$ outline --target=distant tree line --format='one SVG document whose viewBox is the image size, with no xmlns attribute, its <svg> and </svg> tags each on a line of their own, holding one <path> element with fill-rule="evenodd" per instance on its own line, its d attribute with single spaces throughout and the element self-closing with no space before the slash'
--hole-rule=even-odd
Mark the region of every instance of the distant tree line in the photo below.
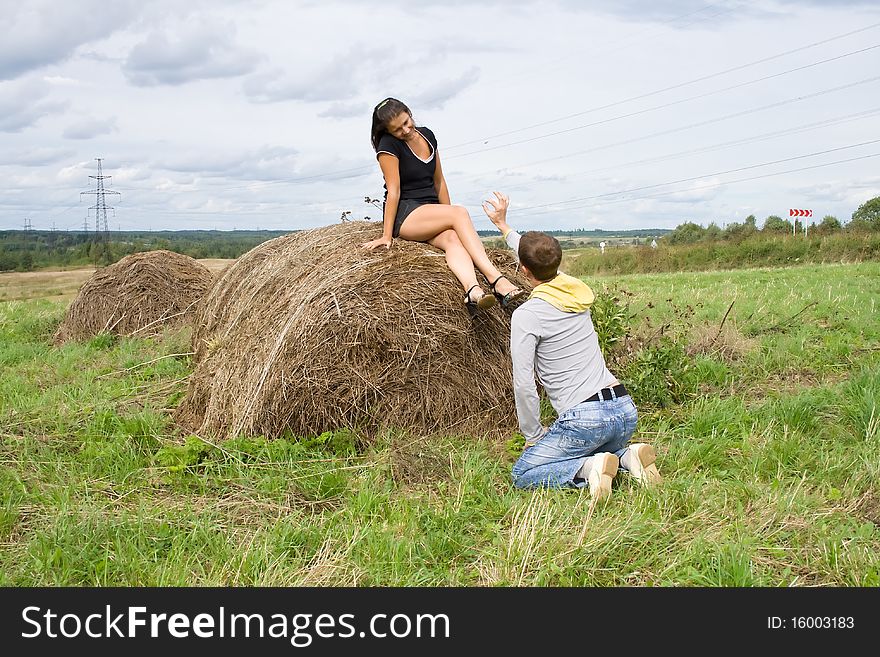
<svg viewBox="0 0 880 657">
<path fill-rule="evenodd" d="M 70 267 L 91 265 L 107 265 L 133 253 L 164 249 L 198 258 L 235 259 L 263 242 L 295 231 L 199 231 L 111 232 L 109 241 L 105 241 L 94 232 L 38 231 L 0 231 L 0 271 L 28 271 L 53 267 Z M 635 244 L 642 235 L 658 236 L 668 233 L 669 229 L 617 231 L 587 230 L 579 229 L 570 231 L 549 231 L 560 237 L 631 237 Z M 565 248 L 583 246 L 582 242 L 568 242 L 562 239 Z M 479 231 L 481 235 L 498 235 L 498 231 Z M 497 246 L 505 247 L 502 239 Z"/>
<path fill-rule="evenodd" d="M 655 249 L 644 245 L 634 247 L 608 249 L 602 254 L 599 249 L 582 249 L 564 257 L 563 266 L 566 273 L 577 276 L 718 270 L 758 267 L 778 267 L 808 264 L 875 261 L 880 259 L 880 231 L 840 230 L 829 234 L 820 234 L 816 231 L 809 231 L 807 236 L 793 237 L 789 234 L 769 234 L 759 231 L 751 237 L 736 241 L 725 240 L 661 246 Z"/>
<path fill-rule="evenodd" d="M 804 236 L 803 226 L 773 215 L 767 217 L 759 230 L 754 215 L 739 223 L 728 224 L 723 229 L 715 224 L 704 227 L 693 222 L 684 223 L 662 238 L 658 248 L 642 245 L 630 248 L 614 248 L 601 253 L 599 249 L 582 249 L 564 260 L 565 272 L 578 276 L 685 271 L 700 271 L 712 269 L 735 269 L 747 267 L 776 267 L 810 263 L 857 262 L 880 259 L 880 196 L 860 206 L 845 225 L 829 214 L 809 228 Z"/>
<path fill-rule="evenodd" d="M 640 229 L 615 231 L 594 229 L 588 230 L 583 229 L 567 230 L 547 230 L 543 231 L 557 238 L 563 250 L 576 249 L 588 246 L 598 246 L 601 241 L 613 239 L 614 243 L 619 246 L 628 245 L 649 244 L 653 239 L 657 239 L 672 232 L 672 229 L 650 228 L 652 229 Z M 486 246 L 492 248 L 507 248 L 505 240 L 501 238 L 497 230 L 493 231 L 477 230 L 478 234 L 482 237 L 494 237 L 495 239 L 483 240 Z"/>
<path fill-rule="evenodd" d="M 662 238 L 664 243 L 675 245 L 722 241 L 739 242 L 759 235 L 774 236 L 800 234 L 804 233 L 804 225 L 798 218 L 793 221 L 774 215 L 767 216 L 759 230 L 755 215 L 751 215 L 742 222 L 729 223 L 723 229 L 714 222 L 705 227 L 693 222 L 684 222 Z M 849 222 L 842 224 L 835 216 L 827 215 L 818 223 L 810 224 L 807 228 L 807 234 L 829 235 L 842 231 L 854 233 L 880 231 L 880 196 L 863 203 L 853 214 Z"/>
<path fill-rule="evenodd" d="M 623 238 L 656 238 L 671 232 L 672 229 L 650 228 L 647 229 L 617 230 L 619 231 L 597 229 L 549 230 L 543 230 L 541 231 L 557 237 L 565 237 L 582 239 L 585 238 L 606 238 L 610 237 Z M 499 236 L 498 230 L 477 230 L 478 236 L 485 237 Z"/>
<path fill-rule="evenodd" d="M 234 259 L 263 242 L 296 231 L 199 231 L 111 232 L 109 242 L 92 232 L 40 231 L 18 231 L 0 231 L 0 271 L 31 271 L 39 268 L 110 264 L 132 253 L 164 249 L 198 258 Z"/>
<path fill-rule="evenodd" d="M 163 249 L 177 252 L 196 258 L 234 259 L 267 240 L 297 231 L 193 231 L 123 232 L 113 231 L 106 242 L 92 231 L 0 231 L 0 271 L 30 271 L 43 268 L 110 264 L 132 253 Z M 803 232 L 803 225 L 775 215 L 768 216 L 759 229 L 755 215 L 751 215 L 742 222 L 727 223 L 723 228 L 713 222 L 705 227 L 693 222 L 684 222 L 672 230 L 658 228 L 614 231 L 595 229 L 553 230 L 545 231 L 559 238 L 564 249 L 578 248 L 609 238 L 615 238 L 617 244 L 648 245 L 654 238 L 667 245 L 693 245 L 701 243 L 726 242 L 737 243 L 762 237 L 778 237 Z M 859 206 L 847 223 L 843 225 L 835 216 L 827 215 L 820 222 L 810 225 L 808 233 L 817 236 L 851 233 L 855 234 L 880 232 L 880 197 L 876 197 Z M 505 247 L 496 230 L 479 230 L 479 236 L 499 238 L 486 243 L 491 246 Z"/>
</svg>

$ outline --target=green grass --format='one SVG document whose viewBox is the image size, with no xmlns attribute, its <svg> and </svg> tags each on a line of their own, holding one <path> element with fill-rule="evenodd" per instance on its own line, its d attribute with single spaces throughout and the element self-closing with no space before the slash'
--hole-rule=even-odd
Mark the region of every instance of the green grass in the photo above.
<svg viewBox="0 0 880 657">
<path fill-rule="evenodd" d="M 650 332 L 668 322 L 672 345 L 693 346 L 701 336 L 720 336 L 709 348 L 687 350 L 694 386 L 666 406 L 642 394 L 638 439 L 655 444 L 664 485 L 648 491 L 620 475 L 609 503 L 590 511 L 585 491 L 518 491 L 509 483 L 515 437 L 498 444 L 463 435 L 427 438 L 388 433 L 364 450 L 346 431 L 274 442 L 250 435 L 217 444 L 176 432 L 170 418 L 191 369 L 185 332 L 154 341 L 99 337 L 81 345 L 50 346 L 51 336 L 64 311 L 64 303 L 39 300 L 0 303 L 0 586 L 210 586 L 372 585 L 380 586 L 880 586 L 880 356 L 875 301 L 880 295 L 880 264 L 868 263 L 726 272 L 664 274 L 586 279 L 596 288 L 626 289 L 637 332 Z M 729 307 L 723 333 L 717 330 Z"/>
<path fill-rule="evenodd" d="M 590 276 L 598 274 L 617 274 L 692 271 L 790 266 L 809 263 L 848 263 L 880 260 L 880 232 L 843 231 L 824 235 L 812 233 L 807 237 L 799 235 L 757 233 L 740 241 L 715 240 L 688 244 L 670 244 L 663 240 L 657 249 L 646 246 L 615 247 L 613 243 L 603 253 L 595 247 L 565 250 L 562 269 L 575 276 Z"/>
</svg>

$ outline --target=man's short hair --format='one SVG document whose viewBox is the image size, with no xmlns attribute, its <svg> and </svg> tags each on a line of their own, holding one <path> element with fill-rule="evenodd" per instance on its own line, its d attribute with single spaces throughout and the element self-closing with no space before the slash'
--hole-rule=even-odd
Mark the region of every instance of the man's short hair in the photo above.
<svg viewBox="0 0 880 657">
<path fill-rule="evenodd" d="M 543 232 L 535 231 L 528 231 L 521 236 L 518 252 L 520 260 L 538 281 L 549 281 L 557 275 L 562 256 L 561 246 L 557 239 Z"/>
</svg>

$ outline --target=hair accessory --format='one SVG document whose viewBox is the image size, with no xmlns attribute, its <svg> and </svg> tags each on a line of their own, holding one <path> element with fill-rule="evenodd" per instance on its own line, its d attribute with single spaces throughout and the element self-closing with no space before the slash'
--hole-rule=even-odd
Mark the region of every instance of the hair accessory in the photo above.
<svg viewBox="0 0 880 657">
<path fill-rule="evenodd" d="M 391 98 L 387 98 L 381 102 L 376 108 L 376 110 L 379 110 L 380 109 L 391 100 Z"/>
</svg>

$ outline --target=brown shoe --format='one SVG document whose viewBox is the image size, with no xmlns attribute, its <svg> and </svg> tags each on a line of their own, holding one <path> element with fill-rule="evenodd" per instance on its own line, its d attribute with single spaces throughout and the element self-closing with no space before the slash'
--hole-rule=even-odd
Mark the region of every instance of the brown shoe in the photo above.
<svg viewBox="0 0 880 657">
<path fill-rule="evenodd" d="M 633 444 L 628 447 L 629 453 L 628 461 L 630 464 L 629 471 L 632 476 L 641 483 L 645 485 L 659 484 L 663 481 L 655 464 L 656 458 L 656 452 L 652 446 L 644 443 Z"/>
<path fill-rule="evenodd" d="M 466 305 L 471 308 L 485 310 L 495 305 L 496 301 L 495 296 L 486 294 L 482 289 L 479 284 L 475 284 L 468 289 L 466 294 L 465 301 Z M 474 294 L 474 290 L 478 290 L 478 293 Z"/>
<path fill-rule="evenodd" d="M 596 502 L 605 500 L 611 495 L 612 481 L 618 470 L 619 460 L 615 454 L 609 452 L 594 454 L 594 460 L 588 476 L 588 480 L 591 498 Z"/>
</svg>

